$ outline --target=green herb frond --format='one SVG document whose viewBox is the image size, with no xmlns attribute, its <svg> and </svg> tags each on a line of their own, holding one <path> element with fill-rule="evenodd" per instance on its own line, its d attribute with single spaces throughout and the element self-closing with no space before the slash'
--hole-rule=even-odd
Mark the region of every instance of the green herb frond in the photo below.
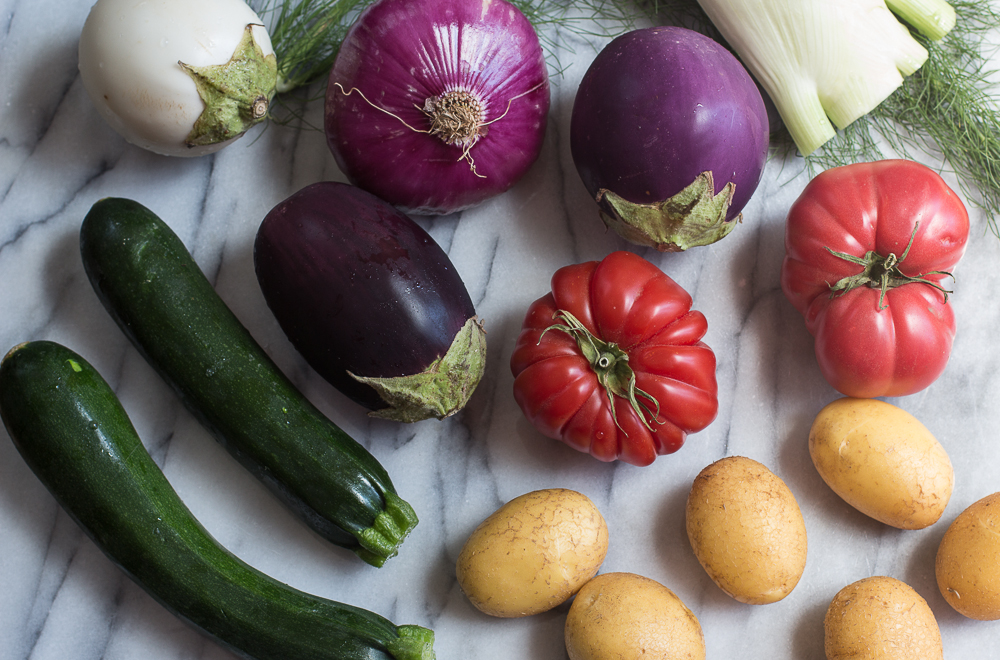
<svg viewBox="0 0 1000 660">
<path fill-rule="evenodd" d="M 633 4 L 619 0 L 511 0 L 534 26 L 546 56 L 550 71 L 553 76 L 559 76 L 565 69 L 559 57 L 560 52 L 575 55 L 571 41 L 564 38 L 566 34 L 578 36 L 589 42 L 596 38 L 610 38 L 636 28 L 649 19 L 649 15 Z"/>
<path fill-rule="evenodd" d="M 310 84 L 326 77 L 331 69 L 340 45 L 349 27 L 358 14 L 372 0 L 253 0 L 250 4 L 267 24 L 278 63 L 278 78 L 277 93 L 281 94 Z"/>
<path fill-rule="evenodd" d="M 628 0 L 511 0 L 537 29 L 552 74 L 558 76 L 564 69 L 559 59 L 560 52 L 575 56 L 571 40 L 564 39 L 567 34 L 579 37 L 593 47 L 599 48 L 604 40 L 610 39 L 635 29 L 651 25 L 678 25 L 697 30 L 719 41 L 723 40 L 696 0 L 639 0 L 635 2 Z"/>
<path fill-rule="evenodd" d="M 316 83 L 324 83 L 347 31 L 358 15 L 375 0 L 247 0 L 267 26 L 278 62 L 279 83 L 277 89 L 279 96 Z M 560 33 L 569 33 L 584 37 L 610 38 L 635 28 L 656 16 L 656 7 L 673 4 L 698 7 L 694 0 L 657 0 L 643 4 L 636 4 L 627 0 L 511 0 L 535 27 L 554 75 L 564 70 L 558 59 L 558 52 L 567 52 L 566 43 L 559 38 Z"/>
<path fill-rule="evenodd" d="M 342 42 L 350 26 L 361 11 L 374 0 L 247 0 L 267 26 L 278 64 L 278 76 L 275 101 L 270 112 L 270 120 L 281 125 L 294 124 L 317 130 L 322 128 L 311 125 L 306 118 L 307 104 L 324 96 L 326 81 Z"/>
</svg>

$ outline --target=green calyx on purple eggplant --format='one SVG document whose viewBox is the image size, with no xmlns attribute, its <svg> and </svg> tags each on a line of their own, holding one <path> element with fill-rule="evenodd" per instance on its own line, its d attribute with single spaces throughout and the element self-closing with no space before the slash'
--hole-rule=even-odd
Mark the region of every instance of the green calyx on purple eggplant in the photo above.
<svg viewBox="0 0 1000 660">
<path fill-rule="evenodd" d="M 403 422 L 414 422 L 431 418 L 444 419 L 464 408 L 485 372 L 486 343 L 486 331 L 477 317 L 469 319 L 456 336 L 447 353 L 430 364 L 424 371 L 411 375 L 396 377 L 363 377 L 349 372 L 352 378 L 373 388 L 386 403 L 387 407 L 370 411 L 369 416 Z"/>
<path fill-rule="evenodd" d="M 698 175 L 692 183 L 675 195 L 665 200 L 649 204 L 631 202 L 607 189 L 601 189 L 596 197 L 604 224 L 626 240 L 636 244 L 651 247 L 663 252 L 677 252 L 714 243 L 728 235 L 741 220 L 742 214 L 727 219 L 736 185 L 730 181 L 716 195 L 713 174 L 708 171 Z"/>
</svg>

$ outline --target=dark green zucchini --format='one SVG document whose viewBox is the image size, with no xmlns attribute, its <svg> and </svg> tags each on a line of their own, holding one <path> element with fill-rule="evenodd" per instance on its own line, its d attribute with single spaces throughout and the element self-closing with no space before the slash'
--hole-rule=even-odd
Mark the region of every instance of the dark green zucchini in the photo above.
<svg viewBox="0 0 1000 660">
<path fill-rule="evenodd" d="M 419 626 L 399 626 L 372 612 L 298 591 L 247 565 L 218 544 L 187 509 L 146 450 L 114 392 L 95 369 L 74 352 L 54 342 L 38 341 L 15 346 L 0 363 L 0 415 L 19 452 L 60 504 L 111 560 L 164 606 L 237 653 L 258 660 L 430 660 L 433 656 L 433 632 Z"/>
<path fill-rule="evenodd" d="M 398 546 L 418 521 L 412 507 L 397 495 L 386 471 L 369 452 L 317 410 L 277 367 L 215 291 L 177 235 L 149 209 L 130 199 L 108 198 L 95 203 L 82 224 L 80 240 L 84 268 L 99 299 L 136 348 L 176 392 L 187 407 L 231 454 L 275 492 L 277 496 L 322 536 L 336 544 L 353 550 L 365 561 L 378 567 L 397 553 Z"/>
</svg>

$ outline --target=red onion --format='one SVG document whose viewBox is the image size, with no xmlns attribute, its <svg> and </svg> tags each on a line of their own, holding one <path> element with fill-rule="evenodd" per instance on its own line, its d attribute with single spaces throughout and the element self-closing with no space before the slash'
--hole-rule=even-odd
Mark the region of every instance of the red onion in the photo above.
<svg viewBox="0 0 1000 660">
<path fill-rule="evenodd" d="M 549 106 L 548 73 L 538 37 L 528 19 L 507 0 L 380 0 L 366 9 L 348 32 L 331 71 L 326 98 L 325 127 L 328 144 L 340 168 L 351 182 L 405 211 L 423 214 L 444 214 L 467 208 L 509 189 L 528 169 L 540 154 Z"/>
</svg>

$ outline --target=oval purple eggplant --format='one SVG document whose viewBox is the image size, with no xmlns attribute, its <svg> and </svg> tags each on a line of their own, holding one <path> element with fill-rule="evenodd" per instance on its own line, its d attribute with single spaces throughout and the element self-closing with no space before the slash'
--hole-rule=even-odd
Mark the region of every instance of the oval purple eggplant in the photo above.
<svg viewBox="0 0 1000 660">
<path fill-rule="evenodd" d="M 348 397 L 373 411 L 371 415 L 408 422 L 434 417 L 442 419 L 462 409 L 481 378 L 485 363 L 485 334 L 463 281 L 445 252 L 417 223 L 382 200 L 352 185 L 323 181 L 306 187 L 275 206 L 262 221 L 254 242 L 255 272 L 266 302 L 289 340 L 315 371 Z"/>
<path fill-rule="evenodd" d="M 606 223 L 629 241 L 671 252 L 714 242 L 731 232 L 760 181 L 768 152 L 769 130 L 766 108 L 757 86 L 739 61 L 723 46 L 700 33 L 681 27 L 657 27 L 635 30 L 615 38 L 598 54 L 581 81 L 572 112 L 570 137 L 572 157 L 587 190 L 595 198 Z"/>
</svg>

